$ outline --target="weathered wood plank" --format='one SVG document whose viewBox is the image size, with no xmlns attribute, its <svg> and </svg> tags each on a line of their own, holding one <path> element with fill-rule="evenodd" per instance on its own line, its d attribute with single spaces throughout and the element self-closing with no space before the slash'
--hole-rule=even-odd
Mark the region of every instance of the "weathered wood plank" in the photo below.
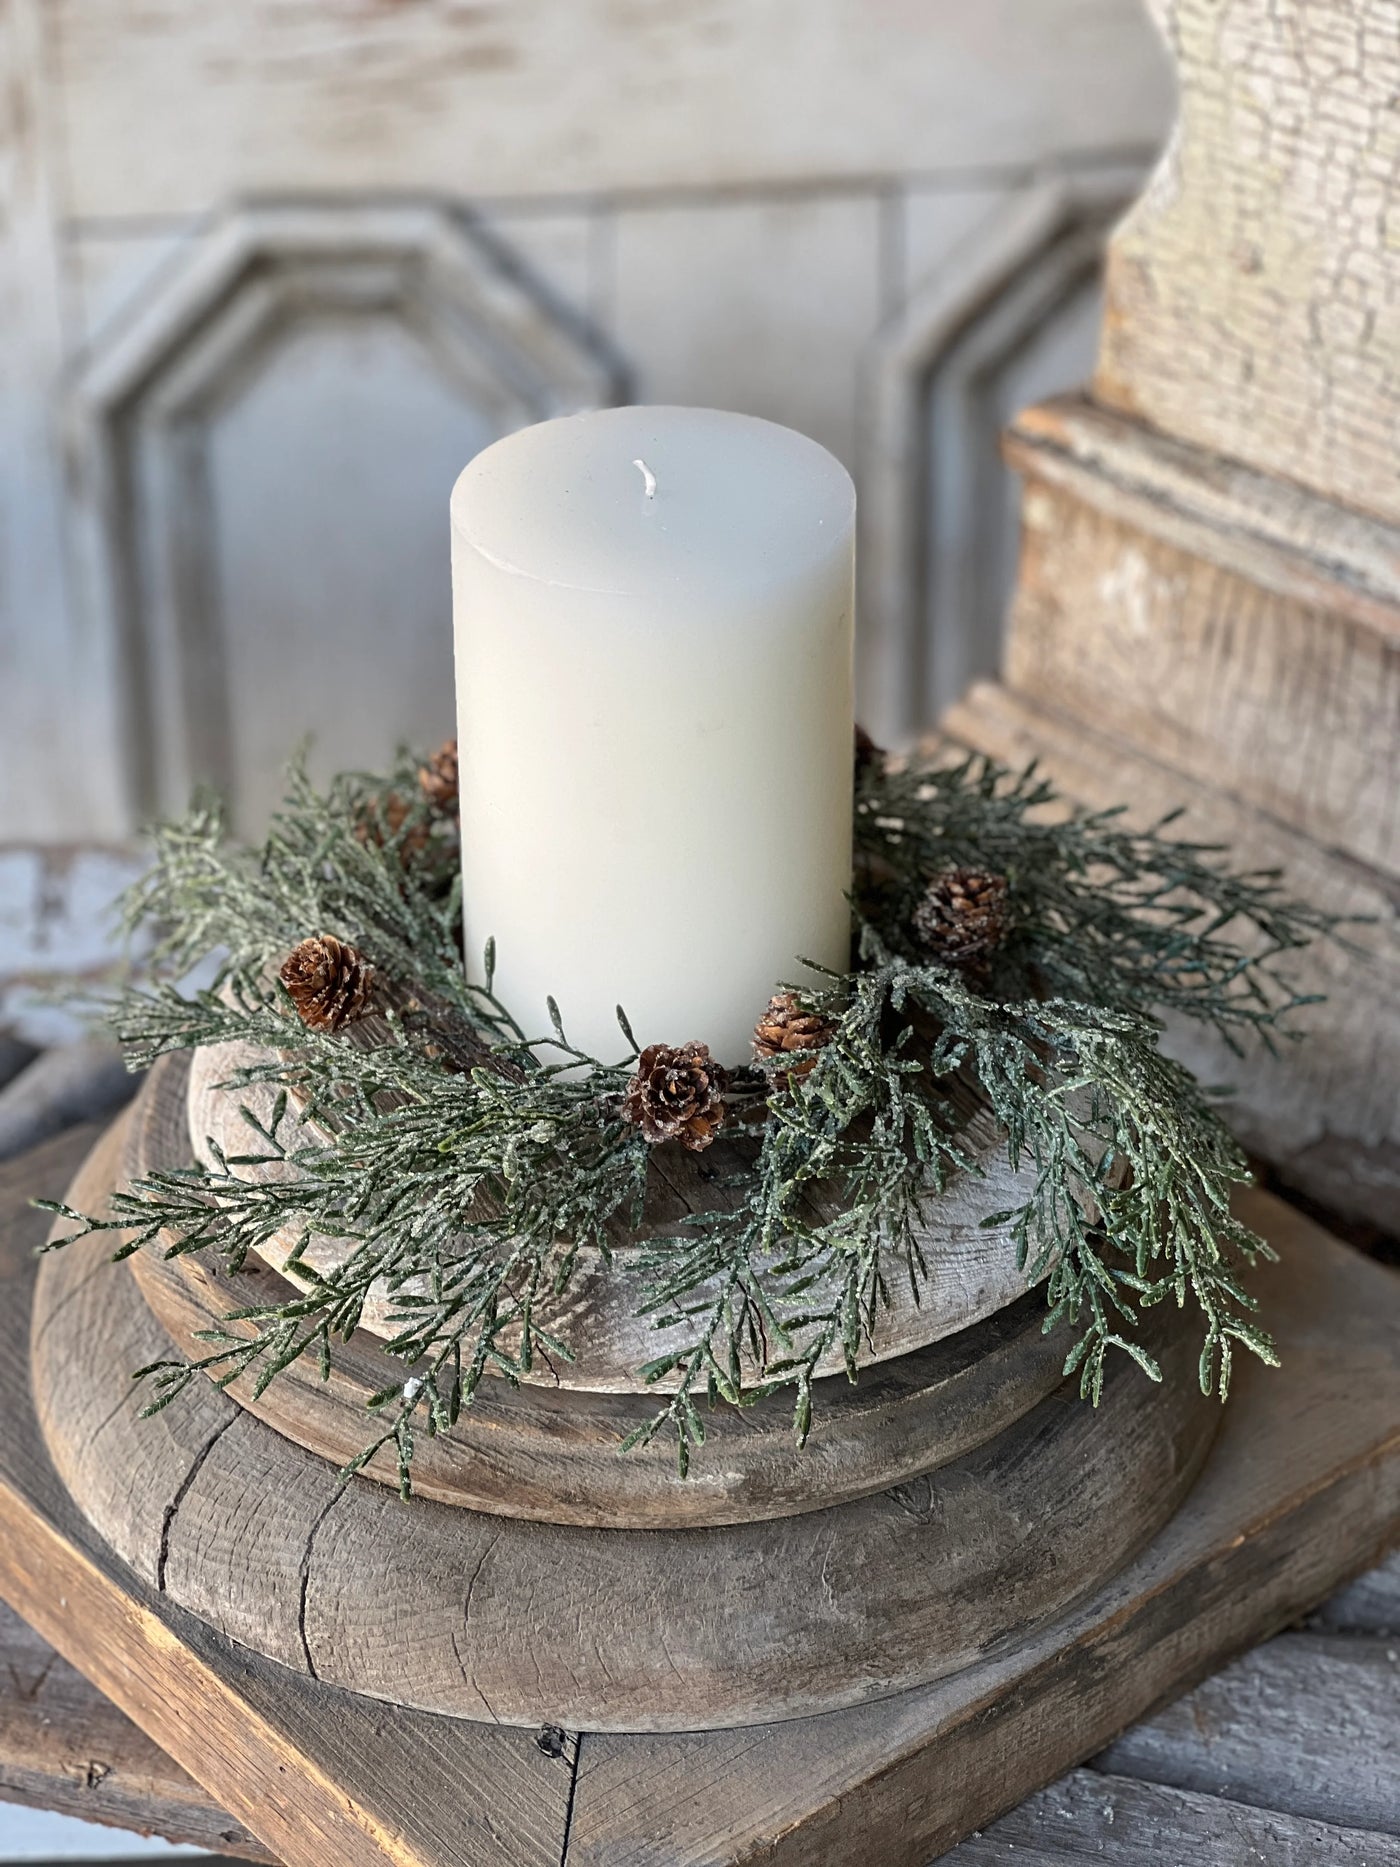
<svg viewBox="0 0 1400 1867">
<path fill-rule="evenodd" d="M 1033 1796 L 985 1832 L 969 1838 L 941 1858 L 942 1867 L 1066 1867 L 1073 1862 L 1091 1858 L 1107 1867 L 1142 1867 L 1150 1861 L 1172 1867 L 1344 1867 L 1400 1867 L 1400 1841 L 1360 1827 L 1313 1821 L 1276 1810 L 1081 1769 Z"/>
<path fill-rule="evenodd" d="M 1400 558 L 1396 526 L 1227 457 L 1213 456 L 1076 392 L 1055 397 L 1020 412 L 1002 437 L 1007 463 L 1055 490 L 1070 494 L 1107 516 L 1305 609 L 1332 611 L 1390 641 L 1400 633 Z M 1296 696 L 1279 690 L 1276 697 L 1287 704 Z M 1315 698 L 1330 705 L 1331 696 L 1320 692 Z"/>
<path fill-rule="evenodd" d="M 1243 1657 L 1119 1738 L 1097 1761 L 1108 1772 L 1147 1779 L 1313 1819 L 1400 1836 L 1400 1645 L 1382 1637 L 1290 1633 Z"/>
<path fill-rule="evenodd" d="M 1336 1632 L 1359 1632 L 1383 1635 L 1400 1635 L 1400 1551 L 1395 1551 L 1383 1563 L 1363 1575 L 1323 1603 L 1312 1618 L 1311 1624 L 1319 1629 Z"/>
<path fill-rule="evenodd" d="M 201 1847 L 221 1850 L 266 1863 L 274 1858 L 136 1726 L 8 1607 L 0 1602 L 0 1800 L 16 1802 Z"/>
<path fill-rule="evenodd" d="M 66 1128 L 111 1114 L 131 1098 L 140 1080 L 127 1071 L 120 1049 L 108 1039 L 89 1038 L 49 1049 L 35 1058 L 0 1089 L 0 1161 L 19 1155 Z"/>
<path fill-rule="evenodd" d="M 1291 488 L 1265 494 L 1272 483 L 1214 462 L 1191 477 L 1159 438 L 1069 401 L 1029 413 L 1014 432 L 1009 458 L 1026 474 L 1020 576 L 1003 673 L 1010 687 L 1043 705 L 1074 713 L 1147 755 L 1191 773 L 1292 823 L 1303 832 L 1393 874 L 1400 871 L 1400 823 L 1392 806 L 1400 770 L 1394 722 L 1400 695 L 1400 529 L 1339 513 L 1338 538 L 1329 546 L 1324 503 Z M 1187 505 L 1187 487 L 1197 490 L 1196 510 Z"/>
</svg>

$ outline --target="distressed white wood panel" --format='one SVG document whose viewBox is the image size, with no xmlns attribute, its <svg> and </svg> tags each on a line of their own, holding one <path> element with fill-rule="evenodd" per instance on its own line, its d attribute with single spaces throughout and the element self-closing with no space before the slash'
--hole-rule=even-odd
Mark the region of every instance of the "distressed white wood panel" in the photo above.
<svg viewBox="0 0 1400 1867">
<path fill-rule="evenodd" d="M 1011 416 L 1028 401 L 1086 377 L 1094 365 L 1101 315 L 1100 271 L 1103 241 L 1138 171 L 1113 164 L 1098 170 L 1036 180 L 1016 191 L 921 207 L 920 278 L 902 309 L 881 328 L 866 357 L 866 408 L 862 431 L 858 703 L 868 728 L 885 744 L 906 745 L 981 676 L 999 665 L 1006 607 L 1014 581 L 1019 525 L 1019 489 L 1000 458 L 1000 433 Z"/>
<path fill-rule="evenodd" d="M 82 1022 L 74 1008 L 51 1001 L 51 988 L 102 974 L 118 957 L 109 911 L 116 895 L 138 877 L 141 861 L 126 849 L 25 845 L 0 848 L 0 1029 L 15 1031 L 38 1047 L 67 1042 L 82 1034 Z M 8 767 L 12 741 L 2 749 Z"/>
<path fill-rule="evenodd" d="M 726 406 L 791 425 L 826 445 L 849 466 L 855 464 L 857 400 L 855 355 L 879 321 L 879 209 L 874 193 L 624 210 L 617 215 L 614 331 L 637 376 L 640 400 Z"/>
<path fill-rule="evenodd" d="M 551 209 L 489 210 L 482 217 L 485 229 L 499 238 L 506 250 L 530 273 L 532 288 L 544 295 L 552 295 L 573 312 L 596 318 L 606 287 L 600 275 L 605 241 L 600 235 L 600 223 L 606 211 L 589 203 L 560 212 Z"/>
<path fill-rule="evenodd" d="M 905 687 L 919 709 L 899 737 L 924 729 L 963 694 L 974 679 L 994 673 L 1000 664 L 1007 607 L 1014 587 L 1020 522 L 1020 486 L 1000 458 L 1000 434 L 1012 415 L 1029 403 L 1084 381 L 1093 369 L 1103 307 L 1093 234 L 1087 239 L 1073 236 L 1055 262 L 1015 281 L 974 323 L 931 374 L 923 401 L 925 479 L 919 664 Z"/>
<path fill-rule="evenodd" d="M 185 222 L 154 228 L 141 219 L 123 217 L 90 230 L 80 225 L 66 238 L 68 260 L 74 279 L 75 312 L 80 343 L 100 341 L 160 286 L 160 271 L 199 235 L 199 222 Z M 482 231 L 500 240 L 504 252 L 529 273 L 532 288 L 583 315 L 592 312 L 599 298 L 600 209 L 587 203 L 564 210 L 526 205 L 481 214 Z"/>
<path fill-rule="evenodd" d="M 111 331 L 143 304 L 148 295 L 159 288 L 160 272 L 173 262 L 199 231 L 193 222 L 154 230 L 140 223 L 132 223 L 116 231 L 70 237 L 67 243 L 67 263 L 72 276 L 77 342 L 80 348 L 105 340 Z"/>
<path fill-rule="evenodd" d="M 964 253 L 1012 195 L 1028 185 L 1027 177 L 1009 177 L 1003 181 L 971 187 L 954 183 L 912 185 L 901 192 L 898 237 L 899 308 L 936 278 L 957 270 Z"/>
<path fill-rule="evenodd" d="M 318 736 L 321 768 L 384 761 L 399 740 L 444 737 L 452 723 L 446 503 L 457 472 L 483 444 L 524 423 L 615 397 L 620 383 L 615 361 L 558 288 L 542 285 L 499 234 L 440 204 L 257 203 L 213 220 L 150 276 L 131 314 L 110 319 L 77 376 L 70 414 L 77 475 L 74 514 L 93 626 L 121 645 L 129 790 L 140 808 L 180 809 L 194 781 L 211 781 L 232 797 L 237 825 L 256 829 L 278 792 L 278 768 L 306 732 Z"/>
<path fill-rule="evenodd" d="M 1400 517 L 1400 243 L 1395 215 L 1400 156 L 1400 1 L 1150 0 L 1180 67 L 1182 113 L 1159 171 L 1113 244 L 1109 270 L 1111 312 L 1095 386 L 1098 396 L 1169 434 L 1391 521 Z"/>
<path fill-rule="evenodd" d="M 71 619 L 62 549 L 62 471 L 52 407 L 52 387 L 62 367 L 65 319 L 52 171 L 57 102 L 50 85 L 43 10 L 36 0 L 12 0 L 0 9 L 0 379 L 0 839 L 110 833 L 121 816 L 114 733 L 103 702 L 104 643 L 83 638 Z"/>
<path fill-rule="evenodd" d="M 197 211 L 240 190 L 448 188 L 477 197 L 720 185 L 1036 161 L 1048 148 L 1090 149 L 1155 142 L 1170 117 L 1169 71 L 1138 0 L 991 0 L 974 8 L 962 0 L 579 0 L 419 0 L 418 4 L 315 5 L 259 0 L 235 7 L 162 0 L 57 0 L 54 13 L 69 105 L 65 115 L 74 212 L 81 217 Z"/>
<path fill-rule="evenodd" d="M 451 488 L 463 464 L 502 430 L 495 410 L 457 394 L 413 336 L 387 318 L 325 320 L 293 330 L 246 389 L 210 428 L 207 468 L 229 751 L 227 775 L 240 824 L 258 826 L 282 795 L 281 766 L 309 730 L 314 729 L 313 770 L 323 777 L 345 767 L 386 765 L 399 743 L 435 744 L 455 730 L 447 508 Z"/>
</svg>

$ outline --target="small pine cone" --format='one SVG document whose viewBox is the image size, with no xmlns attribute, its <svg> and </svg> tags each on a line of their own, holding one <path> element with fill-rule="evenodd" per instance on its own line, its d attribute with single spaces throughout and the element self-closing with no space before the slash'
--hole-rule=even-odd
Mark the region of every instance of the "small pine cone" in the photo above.
<svg viewBox="0 0 1400 1867">
<path fill-rule="evenodd" d="M 430 806 L 439 814 L 448 815 L 454 814 L 458 806 L 458 757 L 457 740 L 447 740 L 418 772 L 419 785 Z"/>
<path fill-rule="evenodd" d="M 355 825 L 355 837 L 363 844 L 383 848 L 388 841 L 399 836 L 411 812 L 412 804 L 399 793 L 390 791 L 362 809 Z M 426 823 L 414 824 L 403 838 L 400 854 L 401 860 L 407 863 L 411 857 L 421 854 L 428 844 L 429 832 Z"/>
<path fill-rule="evenodd" d="M 704 1043 L 691 1042 L 681 1046 L 651 1045 L 642 1051 L 636 1071 L 628 1085 L 621 1108 L 625 1120 L 639 1127 L 649 1144 L 677 1139 L 691 1152 L 708 1148 L 725 1119 L 724 1094 L 726 1076 Z"/>
<path fill-rule="evenodd" d="M 355 947 L 325 933 L 303 940 L 285 960 L 279 975 L 303 1023 L 311 1029 L 334 1031 L 368 1011 L 374 988 L 375 970 Z"/>
<path fill-rule="evenodd" d="M 955 867 L 935 874 L 913 914 L 913 927 L 919 943 L 934 957 L 956 965 L 981 959 L 998 946 L 1004 938 L 1009 924 L 1009 892 L 1006 877 L 997 874 Z"/>
<path fill-rule="evenodd" d="M 810 1073 L 818 1060 L 814 1053 L 801 1058 L 788 1069 L 774 1068 L 787 1053 L 805 1051 L 815 1053 L 828 1044 L 835 1033 L 835 1022 L 821 1014 L 804 1009 L 795 993 L 782 992 L 771 997 L 755 1028 L 753 1039 L 754 1055 L 760 1067 L 770 1070 L 788 1086 Z"/>
<path fill-rule="evenodd" d="M 857 784 L 867 776 L 883 769 L 886 753 L 874 740 L 866 730 L 857 723 L 854 729 L 854 770 Z"/>
</svg>

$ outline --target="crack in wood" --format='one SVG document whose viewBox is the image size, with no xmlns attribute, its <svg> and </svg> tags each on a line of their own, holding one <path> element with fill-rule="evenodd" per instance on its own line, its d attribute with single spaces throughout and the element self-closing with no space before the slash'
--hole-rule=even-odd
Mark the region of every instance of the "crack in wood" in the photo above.
<svg viewBox="0 0 1400 1867">
<path fill-rule="evenodd" d="M 297 1626 L 299 1638 L 308 1673 L 314 1680 L 320 1677 L 311 1652 L 306 1626 L 311 1558 L 315 1541 L 325 1521 L 343 1496 L 349 1484 L 343 1481 L 315 1518 L 308 1530 L 299 1566 Z"/>
<path fill-rule="evenodd" d="M 581 1754 L 585 1733 L 579 1732 L 573 1735 L 570 1781 L 565 1806 L 559 1867 L 568 1867 L 576 1795 L 578 1784 Z"/>
<path fill-rule="evenodd" d="M 171 1529 L 178 1511 L 212 1450 L 224 1434 L 242 1415 L 235 1411 L 214 1432 L 202 1447 L 180 1484 L 174 1497 L 163 1513 L 156 1569 L 156 1586 L 160 1592 L 165 1593 Z"/>
<path fill-rule="evenodd" d="M 58 1655 L 51 1651 L 37 1676 L 32 1682 L 26 1683 L 13 1661 L 7 1659 L 6 1670 L 14 1684 L 16 1697 L 25 1702 L 36 1702 L 58 1659 Z"/>
</svg>

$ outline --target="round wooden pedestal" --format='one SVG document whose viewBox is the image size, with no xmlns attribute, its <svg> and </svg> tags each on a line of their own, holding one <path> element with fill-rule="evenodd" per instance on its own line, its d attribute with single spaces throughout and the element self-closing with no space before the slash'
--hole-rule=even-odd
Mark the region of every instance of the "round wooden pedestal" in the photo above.
<svg viewBox="0 0 1400 1867">
<path fill-rule="evenodd" d="M 822 1508 L 878 1491 L 982 1444 L 1058 1387 L 1065 1345 L 1042 1334 L 1043 1300 L 1031 1293 L 1004 1304 L 983 1320 L 945 1336 L 946 1312 L 927 1315 L 928 1343 L 868 1368 L 854 1388 L 843 1375 L 820 1381 L 812 1433 L 801 1457 L 795 1456 L 791 1396 L 775 1395 L 739 1412 L 723 1406 L 707 1416 L 707 1444 L 684 1481 L 678 1476 L 673 1445 L 664 1438 L 619 1457 L 620 1442 L 655 1415 L 659 1397 L 630 1377 L 630 1367 L 647 1359 L 646 1343 L 634 1344 L 633 1364 L 598 1344 L 607 1337 L 610 1311 L 575 1314 L 569 1336 L 591 1344 L 556 1386 L 487 1380 L 457 1427 L 439 1437 L 420 1436 L 415 1456 L 414 1489 L 425 1498 L 514 1517 L 604 1528 L 658 1529 L 740 1522 Z M 374 1437 L 366 1399 L 402 1379 L 403 1371 L 366 1328 L 337 1353 L 329 1382 L 309 1361 L 295 1363 L 259 1398 L 248 1379 L 230 1389 L 239 1403 L 297 1443 L 343 1467 Z M 282 1277 L 254 1260 L 236 1277 L 196 1254 L 171 1258 L 149 1251 L 131 1261 L 144 1298 L 181 1353 L 193 1359 L 209 1352 L 198 1333 L 223 1323 L 230 1313 L 288 1293 Z M 124 1178 L 187 1165 L 199 1115 L 186 1119 L 187 1058 L 170 1057 L 154 1070 L 128 1126 L 120 1172 Z M 397 1485 L 397 1462 L 385 1451 L 369 1467 L 372 1476 Z M 964 1303 L 974 1285 L 944 1278 L 942 1289 Z M 577 1385 L 581 1370 L 605 1381 L 604 1387 Z M 563 1334 L 568 1320 L 551 1313 L 550 1324 Z M 633 1390 L 617 1386 L 626 1368 Z"/>
<path fill-rule="evenodd" d="M 165 1355 L 245 1290 L 187 1259 L 113 1268 L 101 1242 L 87 1241 L 44 1260 L 35 1300 L 32 1359 L 36 1406 L 54 1464 L 92 1525 L 137 1572 L 222 1632 L 304 1673 L 377 1698 L 462 1718 L 607 1731 L 690 1730 L 771 1721 L 854 1704 L 952 1673 L 1045 1623 L 1124 1564 L 1174 1511 L 1204 1461 L 1220 1410 L 1196 1390 L 1193 1344 L 1166 1311 L 1159 1350 L 1168 1380 L 1156 1388 L 1122 1357 L 1094 1411 L 1055 1377 L 1057 1361 L 1023 1305 L 836 1388 L 808 1454 L 792 1448 L 784 1408 L 720 1415 L 695 1479 L 680 1481 L 661 1447 L 640 1459 L 612 1451 L 635 1397 L 491 1386 L 449 1440 L 428 1443 L 410 1504 L 368 1477 L 344 1483 L 336 1467 L 365 1440 L 354 1410 L 383 1350 L 357 1338 L 332 1383 L 277 1380 L 257 1407 L 200 1381 L 160 1414 L 141 1421 L 131 1370 Z M 125 1135 L 114 1129 L 92 1153 L 69 1198 L 82 1210 L 98 1207 L 122 1174 Z M 133 1156 L 149 1158 L 159 1083 L 130 1117 Z"/>
</svg>

